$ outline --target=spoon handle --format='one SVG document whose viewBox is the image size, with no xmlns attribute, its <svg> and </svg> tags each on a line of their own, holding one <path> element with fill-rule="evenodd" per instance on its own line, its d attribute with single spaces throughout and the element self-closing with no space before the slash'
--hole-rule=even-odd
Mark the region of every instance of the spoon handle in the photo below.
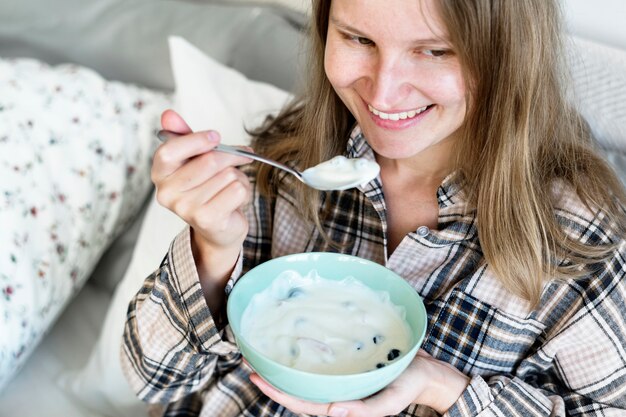
<svg viewBox="0 0 626 417">
<path fill-rule="evenodd" d="M 219 144 L 213 149 L 216 151 L 245 157 L 265 163 L 288 172 L 296 177 L 303 182 L 302 174 L 288 166 L 271 159 L 262 156 L 230 145 Z M 166 130 L 159 130 L 157 133 L 157 137 L 163 142 L 171 138 L 181 136 L 181 134 Z"/>
</svg>

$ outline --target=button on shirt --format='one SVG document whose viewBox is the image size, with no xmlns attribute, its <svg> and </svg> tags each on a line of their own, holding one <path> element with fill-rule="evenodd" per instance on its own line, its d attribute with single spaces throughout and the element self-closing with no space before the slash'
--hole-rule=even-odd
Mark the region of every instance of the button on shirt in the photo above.
<svg viewBox="0 0 626 417">
<path fill-rule="evenodd" d="M 430 229 L 426 226 L 420 226 L 417 230 L 417 234 L 422 237 L 423 237 L 427 236 L 430 232 Z"/>
<path fill-rule="evenodd" d="M 554 214 L 570 236 L 594 246 L 610 241 L 619 243 L 611 257 L 592 266 L 588 275 L 576 280 L 547 282 L 537 308 L 506 291 L 485 261 L 479 243 L 475 212 L 467 209 L 461 186 L 450 177 L 446 178 L 437 191 L 439 211 L 437 230 L 421 226 L 404 239 L 389 257 L 387 252 L 385 203 L 380 178 L 356 189 L 326 193 L 334 208 L 323 223 L 326 232 L 342 245 L 342 252 L 366 258 L 389 267 L 411 284 L 424 300 L 428 315 L 428 330 L 422 347 L 431 355 L 450 364 L 472 378 L 470 384 L 446 416 L 559 416 L 572 415 L 591 416 L 626 415 L 626 326 L 624 314 L 626 248 L 623 238 L 600 227 L 597 220 L 572 193 L 565 192 Z M 176 237 L 160 268 L 147 278 L 141 290 L 130 303 L 123 341 L 122 360 L 125 375 L 140 398 L 161 408 L 165 416 L 295 416 L 290 411 L 265 396 L 248 379 L 250 371 L 245 367 L 228 326 L 221 330 L 216 326 L 219 314 L 208 309 L 201 290 L 190 247 L 189 228 Z M 226 287 L 227 294 L 243 273 L 266 260 L 293 253 L 317 251 L 336 252 L 312 225 L 302 221 L 297 213 L 298 203 L 290 191 L 294 180 L 285 174 L 280 179 L 278 197 L 269 201 L 258 194 L 253 166 L 245 168 L 254 187 L 253 203 L 246 212 L 251 227 L 236 268 Z M 375 158 L 357 126 L 348 140 L 347 157 Z M 399 416 L 429 416 L 437 414 L 425 406 L 411 405 Z"/>
</svg>

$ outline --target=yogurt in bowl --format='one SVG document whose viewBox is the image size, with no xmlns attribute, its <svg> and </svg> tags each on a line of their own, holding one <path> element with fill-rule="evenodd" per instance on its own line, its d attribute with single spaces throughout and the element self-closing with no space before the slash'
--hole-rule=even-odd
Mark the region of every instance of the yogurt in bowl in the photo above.
<svg viewBox="0 0 626 417">
<path fill-rule="evenodd" d="M 411 330 L 405 319 L 405 309 L 392 303 L 387 291 L 374 291 L 353 277 L 348 277 L 341 280 L 333 280 L 321 277 L 314 270 L 304 277 L 292 269 L 280 274 L 269 287 L 254 296 L 244 312 L 241 321 L 241 337 L 261 353 L 277 362 L 295 369 L 322 374 L 348 374 L 364 372 L 381 368 L 396 360 L 409 350 L 411 342 Z"/>
<path fill-rule="evenodd" d="M 415 290 L 404 279 L 385 267 L 368 260 L 348 255 L 332 253 L 302 253 L 276 258 L 259 265 L 246 273 L 234 286 L 227 301 L 227 313 L 230 326 L 243 356 L 257 373 L 275 387 L 288 394 L 305 400 L 324 403 L 360 399 L 379 391 L 400 375 L 413 359 L 425 336 L 427 318 L 423 302 Z M 316 280 L 329 304 L 339 303 L 325 312 L 325 322 L 338 321 L 338 330 L 318 328 L 298 335 L 293 331 L 296 326 L 318 326 L 315 321 L 307 324 L 297 319 L 319 317 L 319 306 L 312 302 L 317 296 L 313 290 Z M 293 316 L 283 322 L 268 320 L 266 330 L 272 337 L 264 337 L 260 331 L 254 336 L 257 327 L 264 324 L 255 316 L 261 314 L 264 308 L 292 303 L 298 299 L 298 303 L 286 310 Z M 351 314 L 352 324 L 362 322 L 363 327 L 350 332 L 346 330 L 340 339 L 334 340 L 331 333 L 342 329 L 342 323 Z M 406 347 L 388 331 L 392 328 L 408 329 L 408 341 Z M 339 295 L 343 291 L 335 291 L 341 286 L 360 295 L 348 300 Z M 363 356 L 359 356 L 358 343 L 367 343 L 370 335 L 372 343 Z M 305 302 L 306 296 L 297 292 L 312 283 L 310 301 Z M 373 297 L 377 306 L 388 309 L 361 308 Z M 377 340 L 383 347 L 375 349 L 374 336 L 384 336 Z M 306 334 L 316 336 L 306 340 L 296 340 Z M 251 317 L 244 319 L 245 311 L 250 306 Z M 280 326 L 284 326 L 284 339 L 280 338 Z M 385 333 L 379 333 L 377 326 L 383 326 Z M 355 303 L 342 305 L 346 301 Z M 389 326 L 385 320 L 391 320 Z"/>
</svg>

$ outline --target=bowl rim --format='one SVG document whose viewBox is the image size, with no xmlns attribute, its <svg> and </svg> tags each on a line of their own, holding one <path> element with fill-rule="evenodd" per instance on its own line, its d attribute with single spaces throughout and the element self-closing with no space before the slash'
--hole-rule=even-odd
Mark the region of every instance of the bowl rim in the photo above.
<svg viewBox="0 0 626 417">
<path fill-rule="evenodd" d="M 428 323 L 427 314 L 423 300 L 415 288 L 410 285 L 405 279 L 394 271 L 385 266 L 364 258 L 349 254 L 345 254 L 333 252 L 305 252 L 285 255 L 271 259 L 259 264 L 252 268 L 244 274 L 237 280 L 228 296 L 226 308 L 227 312 L 228 324 L 235 339 L 238 344 L 242 342 L 245 344 L 247 349 L 251 350 L 256 354 L 275 365 L 279 369 L 287 370 L 295 375 L 306 377 L 317 377 L 321 376 L 332 379 L 357 379 L 366 374 L 370 375 L 373 373 L 385 373 L 389 372 L 388 367 L 379 368 L 357 373 L 341 374 L 329 374 L 306 371 L 290 367 L 274 360 L 262 353 L 243 338 L 238 336 L 234 330 L 231 321 L 231 312 L 233 308 L 229 302 L 230 298 L 237 290 L 237 284 L 247 276 L 250 272 L 267 264 L 287 260 L 289 258 L 317 256 L 324 257 L 345 257 L 353 261 L 362 263 L 384 269 L 394 276 L 399 278 L 399 285 L 403 285 L 414 294 L 420 314 L 424 317 L 424 324 L 420 333 L 415 335 L 415 340 L 408 351 L 398 358 L 394 363 L 398 363 L 414 350 L 413 356 L 424 342 Z M 238 347 L 241 354 L 241 349 L 239 345 Z M 252 364 L 248 365 L 253 368 Z"/>
</svg>

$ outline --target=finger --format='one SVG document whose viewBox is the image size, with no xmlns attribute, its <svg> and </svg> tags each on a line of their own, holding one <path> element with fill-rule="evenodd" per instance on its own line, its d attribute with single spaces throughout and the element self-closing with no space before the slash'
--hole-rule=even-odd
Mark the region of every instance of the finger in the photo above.
<svg viewBox="0 0 626 417">
<path fill-rule="evenodd" d="M 197 213 L 210 213 L 210 216 L 202 216 L 194 219 L 194 222 L 204 229 L 212 229 L 216 232 L 221 233 L 228 232 L 232 222 L 233 216 L 238 217 L 240 216 L 239 208 L 243 206 L 249 201 L 250 195 L 249 187 L 238 181 L 233 181 L 221 190 L 205 204 L 201 208 Z"/>
<path fill-rule="evenodd" d="M 427 358 L 431 358 L 432 356 L 427 352 L 423 349 L 421 348 L 417 351 L 416 356 Z"/>
<path fill-rule="evenodd" d="M 263 393 L 274 401 L 284 406 L 293 412 L 314 415 L 329 415 L 329 404 L 314 403 L 298 399 L 287 394 L 277 389 L 265 381 L 257 373 L 251 373 L 250 379 Z"/>
<path fill-rule="evenodd" d="M 249 370 L 254 371 L 254 369 L 250 363 L 244 358 L 242 356 L 242 361 L 243 363 Z"/>
<path fill-rule="evenodd" d="M 170 139 L 160 145 L 154 155 L 152 170 L 152 179 L 155 184 L 159 182 L 173 173 L 191 158 L 208 152 L 214 148 L 219 142 L 219 134 L 213 130 L 206 132 L 198 132 Z"/>
<path fill-rule="evenodd" d="M 174 196 L 170 201 L 175 201 L 173 210 L 184 217 L 188 216 L 197 224 L 201 223 L 207 228 L 206 222 L 209 218 L 212 222 L 218 222 L 228 218 L 232 212 L 238 208 L 247 201 L 251 186 L 246 176 L 236 168 L 230 167 L 220 172 L 216 175 L 203 183 L 194 188 L 181 193 L 175 190 L 174 193 L 179 193 L 179 197 Z M 216 204 L 211 204 L 212 200 L 223 191 L 227 191 L 228 187 L 235 182 L 239 182 L 246 188 L 246 195 L 237 201 L 237 195 L 225 195 L 221 197 L 234 205 L 224 204 L 219 199 Z M 198 219 L 191 214 L 196 210 Z M 205 212 L 211 214 L 205 219 Z M 168 187 L 178 190 L 168 183 Z M 222 216 L 218 213 L 224 213 Z"/>
<path fill-rule="evenodd" d="M 180 134 L 184 134 L 191 133 L 192 131 L 188 124 L 184 120 L 180 115 L 173 110 L 169 109 L 162 113 L 161 118 L 161 124 L 163 129 L 172 131 Z"/>
<path fill-rule="evenodd" d="M 395 395 L 383 392 L 377 394 L 362 400 L 342 402 L 333 403 L 330 408 L 329 412 L 339 412 L 335 410 L 346 410 L 345 415 L 362 417 L 396 415 L 401 412 L 404 408 L 398 405 L 403 401 Z"/>
<path fill-rule="evenodd" d="M 412 403 L 416 396 L 415 390 L 405 382 L 398 386 L 390 385 L 378 392 L 370 396 L 360 400 L 333 403 L 330 410 L 342 409 L 347 410 L 350 417 L 362 417 L 381 416 L 396 415 L 402 412 L 406 407 Z"/>
<path fill-rule="evenodd" d="M 250 158 L 218 152 L 208 152 L 191 159 L 186 163 L 178 168 L 168 179 L 172 188 L 184 191 L 190 190 L 198 186 L 229 167 L 239 166 L 252 162 Z"/>
</svg>

